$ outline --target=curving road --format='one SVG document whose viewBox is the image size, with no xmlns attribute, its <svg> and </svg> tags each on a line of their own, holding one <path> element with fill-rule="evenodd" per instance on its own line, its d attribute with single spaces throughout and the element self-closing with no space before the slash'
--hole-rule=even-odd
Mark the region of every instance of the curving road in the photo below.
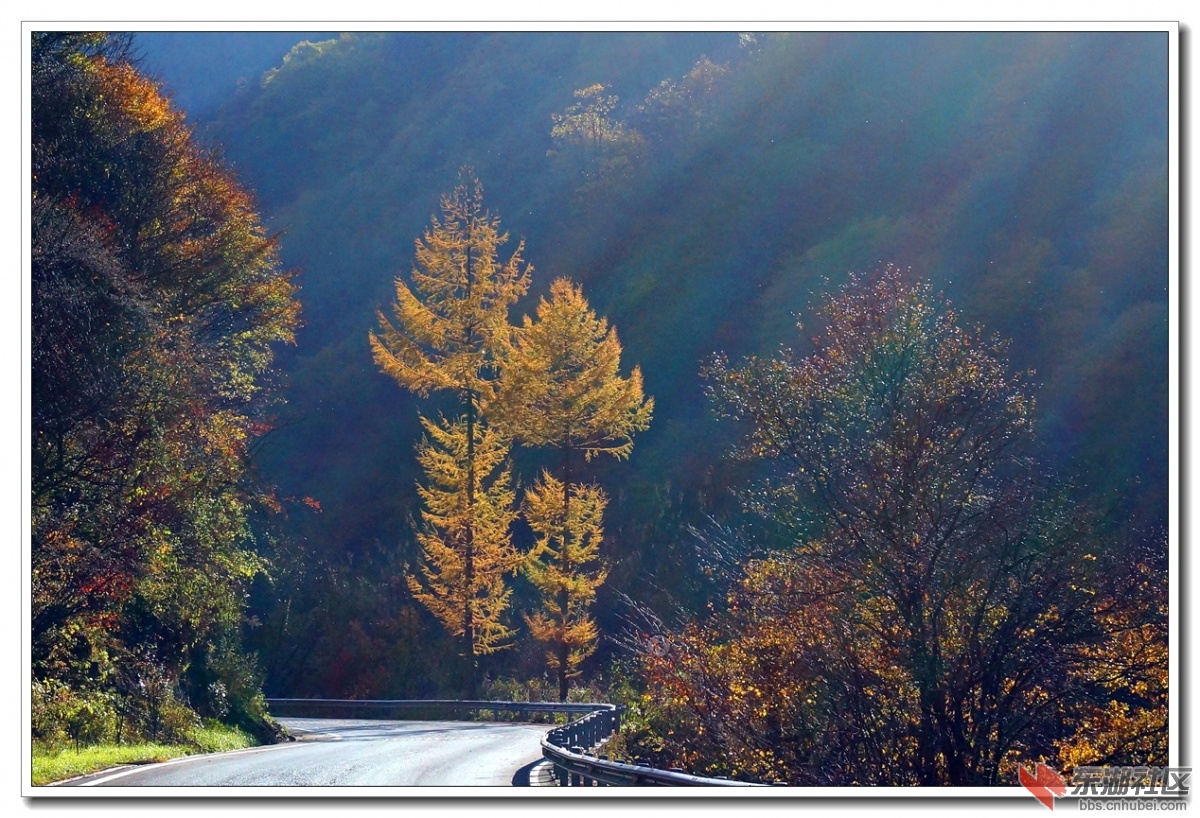
<svg viewBox="0 0 1200 818">
<path fill-rule="evenodd" d="M 69 782 L 69 786 L 237 787 L 313 786 L 509 786 L 526 782 L 529 767 L 541 758 L 540 740 L 547 728 L 541 725 L 468 722 L 392 721 L 286 718 L 278 720 L 300 739 L 295 742 L 221 754 L 196 757 L 102 773 Z"/>
</svg>

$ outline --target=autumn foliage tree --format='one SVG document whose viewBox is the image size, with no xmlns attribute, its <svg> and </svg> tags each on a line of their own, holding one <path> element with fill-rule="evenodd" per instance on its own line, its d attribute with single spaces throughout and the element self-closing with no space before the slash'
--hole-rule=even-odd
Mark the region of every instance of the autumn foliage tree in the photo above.
<svg viewBox="0 0 1200 818">
<path fill-rule="evenodd" d="M 557 672 L 560 698 L 566 700 L 569 679 L 578 674 L 579 664 L 596 650 L 597 631 L 587 609 L 607 573 L 590 565 L 598 559 L 602 517 L 608 498 L 598 487 L 572 483 L 580 454 L 585 461 L 602 454 L 625 459 L 633 449 L 632 435 L 649 427 L 654 400 L 643 396 L 641 370 L 635 366 L 628 378 L 619 375 L 621 346 L 615 329 L 592 311 L 578 286 L 561 277 L 552 283 L 550 297 L 539 302 L 536 321 L 527 316 L 506 348 L 495 410 L 497 422 L 524 445 L 556 449 L 562 461 L 558 477 L 546 471 L 526 494 L 526 516 L 538 539 L 529 576 L 542 593 L 544 610 L 527 619 L 534 637 L 549 644 L 549 666 Z"/>
<path fill-rule="evenodd" d="M 1071 671 L 1072 681 L 1082 693 L 1080 704 L 1068 714 L 1069 734 L 1056 741 L 1059 769 L 1069 772 L 1080 766 L 1167 766 L 1169 762 L 1169 644 L 1165 541 L 1156 555 L 1140 547 L 1107 562 L 1104 579 L 1093 601 L 1093 614 L 1103 634 L 1101 641 L 1072 647 L 1076 655 Z"/>
<path fill-rule="evenodd" d="M 607 568 L 598 565 L 603 534 L 602 523 L 608 496 L 595 485 L 565 484 L 546 472 L 525 493 L 524 514 L 536 538 L 525 573 L 541 593 L 543 609 L 525 617 L 533 638 L 547 645 L 547 665 L 557 677 L 560 700 L 565 701 L 570 679 L 579 675 L 581 665 L 597 648 L 599 632 L 589 610 L 598 589 L 607 577 Z"/>
<path fill-rule="evenodd" d="M 1096 605 L 1105 545 L 1101 531 L 1030 460 L 1033 397 L 1025 377 L 1008 369 L 1003 341 L 960 326 L 957 314 L 927 286 L 889 267 L 874 276 L 856 276 L 821 308 L 822 330 L 805 357 L 787 350 L 734 367 L 719 356 L 707 372 L 720 410 L 745 429 L 740 455 L 769 465 L 769 477 L 746 493 L 746 504 L 783 532 L 775 557 L 746 566 L 744 578 L 729 592 L 729 609 L 708 625 L 688 628 L 665 657 L 648 657 L 651 685 L 708 737 L 717 758 L 732 771 L 805 783 L 843 783 L 988 785 L 1011 781 L 1018 761 L 1053 760 L 1063 746 L 1077 744 L 1062 725 L 1098 689 L 1077 676 L 1094 676 L 1095 653 L 1126 657 L 1143 630 L 1112 643 Z M 1128 687 L 1133 677 L 1116 674 L 1104 683 Z"/>
<path fill-rule="evenodd" d="M 575 102 L 559 113 L 552 114 L 553 126 L 550 133 L 554 146 L 549 153 L 552 158 L 564 164 L 580 180 L 576 195 L 583 200 L 608 192 L 615 183 L 628 180 L 637 167 L 640 149 L 644 141 L 640 133 L 626 127 L 624 122 L 613 115 L 620 98 L 608 92 L 608 87 L 598 83 L 574 92 Z"/>
<path fill-rule="evenodd" d="M 509 530 L 495 523 L 502 503 L 513 501 L 503 474 L 485 488 L 484 479 L 506 455 L 509 444 L 486 426 L 485 414 L 495 394 L 496 357 L 500 347 L 508 342 L 510 306 L 527 290 L 529 269 L 521 259 L 522 243 L 503 264 L 498 257 L 499 249 L 508 239 L 495 217 L 483 208 L 483 188 L 468 168 L 463 170 L 459 184 L 441 200 L 441 214 L 417 241 L 411 285 L 398 277 L 392 319 L 379 313 L 379 330 L 369 335 L 376 364 L 402 386 L 424 396 L 432 391 L 449 391 L 458 397 L 464 414 L 446 425 L 423 421 L 430 439 L 418 449 L 432 484 L 421 489 L 426 503 L 422 538 L 425 586 L 417 595 L 451 633 L 461 636 L 464 653 L 470 664 L 470 687 L 475 685 L 476 656 L 496 649 L 507 595 L 499 576 L 515 567 Z M 421 580 L 412 578 L 413 588 L 422 589 Z"/>
<path fill-rule="evenodd" d="M 191 706 L 214 712 L 221 708 L 208 688 L 233 681 L 219 669 L 221 652 L 238 641 L 245 586 L 265 564 L 253 546 L 249 517 L 274 501 L 248 478 L 247 449 L 267 428 L 272 344 L 291 341 L 300 310 L 290 276 L 280 269 L 275 239 L 265 232 L 250 196 L 206 149 L 197 144 L 182 115 L 129 60 L 124 39 L 102 34 L 39 32 L 32 34 L 32 587 L 33 667 L 35 678 L 81 690 L 120 692 L 123 674 L 157 673 L 187 688 Z"/>
<path fill-rule="evenodd" d="M 476 654 L 488 654 L 505 647 L 513 631 L 502 622 L 512 592 L 503 578 L 518 569 L 525 558 L 510 543 L 509 528 L 517 515 L 514 506 L 515 497 L 506 460 L 511 445 L 494 428 L 478 427 L 472 461 L 467 458 L 469 440 L 465 420 L 433 422 L 422 418 L 427 437 L 418 447 L 418 460 L 428 477 L 428 485 L 418 488 L 425 507 L 421 515 L 427 526 L 417 536 L 426 559 L 420 570 L 424 581 L 410 575 L 408 581 L 412 593 L 443 623 L 451 635 L 466 639 L 468 626 L 472 628 L 471 643 Z M 468 506 L 468 472 L 473 468 L 477 483 Z M 473 548 L 468 550 L 468 531 Z"/>
</svg>

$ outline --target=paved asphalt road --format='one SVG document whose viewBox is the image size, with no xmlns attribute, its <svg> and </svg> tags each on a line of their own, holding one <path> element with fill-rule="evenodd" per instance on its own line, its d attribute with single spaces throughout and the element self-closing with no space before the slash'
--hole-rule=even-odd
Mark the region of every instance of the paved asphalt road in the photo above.
<svg viewBox="0 0 1200 818">
<path fill-rule="evenodd" d="M 460 722 L 379 721 L 287 718 L 279 720 L 300 740 L 279 745 L 130 768 L 89 776 L 70 783 L 74 786 L 130 787 L 135 786 L 171 787 L 376 786 L 506 786 L 527 783 L 529 768 L 541 758 L 539 740 L 548 728 L 542 725 Z"/>
</svg>

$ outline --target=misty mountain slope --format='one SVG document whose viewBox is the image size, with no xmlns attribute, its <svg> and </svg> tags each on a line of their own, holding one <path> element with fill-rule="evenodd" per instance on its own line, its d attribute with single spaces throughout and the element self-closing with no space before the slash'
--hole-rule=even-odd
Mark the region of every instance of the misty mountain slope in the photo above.
<svg viewBox="0 0 1200 818">
<path fill-rule="evenodd" d="M 891 262 L 929 278 L 953 300 L 965 320 L 1010 338 L 1013 365 L 1037 372 L 1042 441 L 1054 467 L 1080 477 L 1096 498 L 1122 497 L 1126 525 L 1161 526 L 1166 520 L 1168 250 L 1166 36 L 1161 34 L 790 34 L 740 38 L 734 34 L 453 34 L 355 34 L 301 49 L 264 83 L 246 86 L 206 125 L 282 235 L 283 260 L 300 271 L 306 326 L 282 358 L 290 386 L 279 426 L 259 448 L 259 466 L 285 495 L 317 497 L 324 510 L 315 525 L 330 554 L 384 546 L 411 560 L 417 401 L 376 370 L 366 342 L 378 310 L 391 304 L 393 278 L 410 270 L 413 246 L 462 164 L 473 165 L 486 189 L 486 201 L 534 266 L 534 285 L 513 316 L 530 313 L 555 276 L 570 275 L 620 332 L 626 366 L 641 365 L 656 414 L 627 463 L 596 464 L 590 474 L 620 497 L 606 525 L 615 586 L 643 581 L 646 567 L 676 573 L 690 546 L 686 526 L 733 507 L 726 493 L 744 474 L 723 458 L 731 432 L 710 414 L 698 371 L 716 350 L 734 356 L 808 344 L 795 317 L 849 274 Z M 573 157 L 552 139 L 553 115 L 576 102 L 573 92 L 599 82 L 620 98 L 609 117 L 624 127 L 603 171 L 581 176 Z M 517 452 L 517 470 L 532 480 L 539 455 Z"/>
<path fill-rule="evenodd" d="M 186 110 L 192 118 L 206 119 L 239 88 L 259 82 L 263 73 L 279 64 L 292 47 L 304 40 L 323 40 L 335 35 L 325 32 L 262 32 L 145 31 L 137 33 L 135 53 L 143 70 L 160 80 L 175 104 Z"/>
</svg>

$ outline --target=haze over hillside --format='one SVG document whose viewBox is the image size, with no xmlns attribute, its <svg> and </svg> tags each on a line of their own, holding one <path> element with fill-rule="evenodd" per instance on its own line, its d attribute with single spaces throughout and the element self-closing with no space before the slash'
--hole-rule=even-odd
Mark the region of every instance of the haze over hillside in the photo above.
<svg viewBox="0 0 1200 818">
<path fill-rule="evenodd" d="M 304 40 L 321 40 L 337 35 L 327 32 L 246 32 L 228 31 L 217 33 L 183 32 L 140 32 L 137 36 L 137 58 L 150 75 L 161 81 L 175 103 L 195 118 L 203 119 L 210 115 L 241 87 L 259 82 L 265 72 L 279 64 L 294 45 Z"/>
<path fill-rule="evenodd" d="M 465 709 L 481 720 L 566 710 L 529 702 L 589 702 L 583 720 L 542 740 L 556 767 L 607 778 L 616 760 L 745 783 L 817 786 L 1027 787 L 1048 806 L 1059 783 L 1089 770 L 1125 770 L 1122 788 L 1177 790 L 1178 713 L 1171 710 L 1177 533 L 1168 523 L 1168 399 L 1178 270 L 1173 270 L 1169 64 L 1178 64 L 1178 26 L 1132 32 L 626 32 L 124 33 L 32 30 L 30 36 L 29 720 L 35 785 L 123 763 L 282 741 L 284 706 L 328 716 L 329 699 L 426 699 L 414 719 Z M 269 780 L 389 782 L 421 770 L 448 733 L 423 721 L 408 752 L 330 748 L 332 775 L 301 763 Z"/>
<path fill-rule="evenodd" d="M 598 603 L 602 622 L 619 621 L 619 591 L 667 608 L 666 598 L 690 604 L 706 598 L 689 528 L 739 519 L 730 489 L 744 483 L 745 468 L 724 458 L 734 432 L 714 419 L 699 372 L 715 352 L 740 356 L 809 344 L 795 317 L 856 272 L 894 263 L 944 290 L 966 322 L 1010 338 L 1013 365 L 1036 372 L 1040 440 L 1057 471 L 1073 477 L 1135 537 L 1153 539 L 1167 520 L 1167 113 L 1165 35 L 1112 33 L 606 34 L 350 34 L 300 45 L 265 78 L 246 83 L 214 109 L 215 84 L 178 85 L 179 101 L 197 100 L 197 127 L 220 146 L 280 236 L 283 263 L 298 270 L 305 319 L 295 347 L 282 353 L 287 402 L 256 454 L 256 465 L 283 496 L 316 498 L 321 514 L 293 513 L 286 526 L 337 583 L 373 582 L 376 601 L 399 598 L 401 565 L 415 559 L 417 399 L 377 371 L 366 338 L 393 297 L 393 279 L 411 269 L 414 243 L 465 164 L 475 168 L 488 205 L 533 265 L 532 286 L 514 314 L 530 314 L 555 277 L 570 276 L 620 333 L 626 367 L 640 365 L 656 414 L 628 463 L 593 463 L 588 474 L 614 495 L 604 548 L 615 567 Z M 302 682 L 296 665 L 267 675 L 275 691 L 350 689 L 397 693 L 418 682 L 403 669 L 374 670 L 371 650 L 406 651 L 414 664 L 422 647 L 395 647 L 417 624 L 371 610 L 372 603 L 341 598 L 329 603 L 356 628 L 345 644 L 316 647 L 347 653 L 343 679 Z M 155 35 L 150 54 L 218 52 L 258 35 Z M 596 113 L 603 137 L 585 149 L 551 133 L 575 105 Z M 517 472 L 534 475 L 544 456 L 518 450 Z M 296 599 L 324 595 L 314 570 Z"/>
</svg>

